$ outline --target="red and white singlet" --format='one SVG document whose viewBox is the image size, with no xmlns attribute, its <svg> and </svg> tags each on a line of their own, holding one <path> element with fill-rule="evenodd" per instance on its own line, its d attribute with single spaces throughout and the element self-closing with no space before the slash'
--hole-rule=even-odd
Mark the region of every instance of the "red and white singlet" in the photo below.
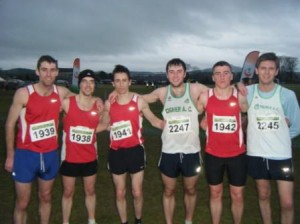
<svg viewBox="0 0 300 224">
<path fill-rule="evenodd" d="M 57 140 L 58 134 L 57 127 L 58 129 L 59 110 L 60 112 L 61 103 L 58 92 L 57 88 L 54 84 L 53 88 L 53 92 L 48 96 L 40 96 L 34 89 L 33 85 L 29 85 L 27 88 L 29 95 L 28 101 L 25 107 L 21 111 L 19 118 L 19 122 L 16 146 L 18 149 L 22 149 L 31 150 L 37 152 L 47 152 L 55 150 L 58 148 L 58 142 Z"/>
<path fill-rule="evenodd" d="M 110 148 L 117 150 L 121 148 L 124 149 L 132 147 L 137 145 L 141 145 L 144 141 L 142 137 L 142 120 L 143 120 L 138 107 L 138 96 L 134 95 L 129 103 L 122 105 L 117 102 L 112 103 L 109 111 L 110 117 L 110 124 L 111 128 L 110 133 Z"/>
<path fill-rule="evenodd" d="M 72 163 L 85 163 L 93 161 L 97 159 L 97 148 L 96 129 L 99 122 L 99 114 L 97 109 L 96 102 L 93 106 L 91 110 L 85 111 L 80 109 L 77 104 L 75 96 L 71 96 L 69 103 L 69 108 L 68 112 L 63 120 L 64 129 L 63 127 L 63 143 L 62 147 L 61 160 L 65 160 Z"/>
<path fill-rule="evenodd" d="M 209 96 L 206 108 L 207 124 L 207 129 L 206 133 L 207 137 L 206 148 L 206 152 L 212 155 L 225 158 L 230 157 L 236 156 L 245 152 L 245 145 L 243 139 L 243 133 L 241 125 L 241 113 L 237 94 L 238 96 L 237 90 L 233 90 L 233 94 L 226 100 L 221 100 L 216 97 L 212 88 L 209 91 Z"/>
</svg>

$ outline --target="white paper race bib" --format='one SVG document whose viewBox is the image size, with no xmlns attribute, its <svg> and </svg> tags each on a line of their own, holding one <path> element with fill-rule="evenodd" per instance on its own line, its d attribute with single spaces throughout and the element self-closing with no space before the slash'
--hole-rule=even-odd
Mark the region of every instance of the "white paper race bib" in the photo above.
<svg viewBox="0 0 300 224">
<path fill-rule="evenodd" d="M 132 136 L 132 129 L 131 122 L 129 121 L 119 121 L 121 122 L 116 122 L 112 124 L 111 129 L 111 133 L 112 139 L 116 141 L 128 138 Z"/>
<path fill-rule="evenodd" d="M 43 122 L 32 124 L 31 124 L 29 128 L 30 132 L 31 141 L 34 142 L 46 139 L 53 137 L 57 135 L 56 130 L 55 124 L 54 120 L 51 120 Z"/>
<path fill-rule="evenodd" d="M 221 116 L 213 115 L 212 122 L 212 131 L 218 133 L 234 133 L 237 129 L 237 121 L 235 116 Z"/>
<path fill-rule="evenodd" d="M 94 133 L 94 129 L 91 129 L 87 127 L 81 126 L 77 126 L 75 127 L 71 126 L 70 129 L 70 141 L 79 144 L 91 144 L 92 142 L 93 137 Z"/>
<path fill-rule="evenodd" d="M 185 133 L 190 132 L 191 128 L 191 124 L 190 117 L 184 116 L 176 116 L 167 119 L 167 121 L 166 126 L 167 124 L 167 130 L 169 134 L 181 134 Z"/>
<path fill-rule="evenodd" d="M 256 129 L 259 131 L 277 131 L 280 127 L 280 117 L 276 115 L 261 116 L 261 115 L 256 117 Z"/>
</svg>

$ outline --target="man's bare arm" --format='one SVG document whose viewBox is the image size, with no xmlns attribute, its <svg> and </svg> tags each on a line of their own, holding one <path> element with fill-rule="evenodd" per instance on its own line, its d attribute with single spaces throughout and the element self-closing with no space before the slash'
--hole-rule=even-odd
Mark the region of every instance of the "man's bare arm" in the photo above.
<svg viewBox="0 0 300 224">
<path fill-rule="evenodd" d="M 166 95 L 167 91 L 167 87 L 161 87 L 156 89 L 150 93 L 142 95 L 143 99 L 148 103 L 153 103 L 159 101 L 161 101 L 162 104 L 164 100 L 164 98 Z"/>
<path fill-rule="evenodd" d="M 153 113 L 150 109 L 148 104 L 143 98 L 139 98 L 138 104 L 139 106 L 140 111 L 142 112 L 145 117 L 151 124 L 153 126 L 159 129 L 163 129 L 164 124 L 163 120 L 160 119 L 155 115 Z"/>
<path fill-rule="evenodd" d="M 209 88 L 206 86 L 200 83 L 192 83 L 190 87 L 191 89 L 191 91 L 192 97 L 195 103 L 199 100 L 201 94 L 208 91 Z"/>
<path fill-rule="evenodd" d="M 104 108 L 101 118 L 100 122 L 97 127 L 96 129 L 96 133 L 106 130 L 109 130 L 110 117 L 109 116 L 110 105 L 109 100 L 106 100 L 105 105 L 104 103 Z"/>
<path fill-rule="evenodd" d="M 248 102 L 246 96 L 239 94 L 238 100 L 239 98 L 239 103 L 241 111 L 242 112 L 247 112 L 248 108 Z"/>
<path fill-rule="evenodd" d="M 19 116 L 22 109 L 26 104 L 28 99 L 28 93 L 26 88 L 22 88 L 17 90 L 14 96 L 13 101 L 10 107 L 7 118 L 5 127 L 6 131 L 6 145 L 7 155 L 5 165 L 5 169 L 9 172 L 11 172 L 13 167 L 14 152 L 15 142 L 15 127 Z"/>
</svg>

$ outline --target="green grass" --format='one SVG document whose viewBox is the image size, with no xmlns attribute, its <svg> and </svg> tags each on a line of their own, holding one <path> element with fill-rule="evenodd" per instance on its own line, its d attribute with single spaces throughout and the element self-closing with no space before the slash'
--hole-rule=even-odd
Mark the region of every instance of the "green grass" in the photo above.
<svg viewBox="0 0 300 224">
<path fill-rule="evenodd" d="M 145 121 L 144 129 L 145 144 L 147 156 L 147 167 L 145 172 L 144 189 L 144 204 L 143 219 L 144 223 L 153 224 L 159 224 L 164 223 L 164 219 L 161 200 L 162 196 L 162 184 L 157 166 L 160 154 L 161 143 L 160 138 L 160 131 L 154 128 L 150 127 L 149 123 Z M 106 164 L 109 138 L 107 132 L 98 134 L 99 163 L 100 163 L 96 186 L 97 196 L 97 201 L 96 216 L 98 223 L 105 224 L 119 223 L 119 220 L 114 201 L 114 189 L 110 174 L 106 168 Z M 12 215 L 14 204 L 14 184 L 9 174 L 3 170 L 6 155 L 5 150 L 5 137 L 4 126 L 9 106 L 12 100 L 13 92 L 5 92 L 0 89 L 0 136 L 3 136 L 0 142 L 0 164 L 1 168 L 0 173 L 0 223 L 8 224 L 12 222 Z M 197 205 L 194 217 L 194 223 L 211 223 L 209 209 L 209 193 L 206 181 L 203 172 L 201 172 L 197 187 L 198 195 Z M 245 209 L 243 223 L 250 224 L 261 223 L 254 180 L 248 178 L 247 184 L 245 190 Z M 87 217 L 84 202 L 84 195 L 82 185 L 82 181 L 78 179 L 76 185 L 76 192 L 74 198 L 72 213 L 70 223 L 86 223 Z M 296 179 L 295 182 L 295 223 L 300 223 L 300 136 L 293 141 Z M 60 176 L 58 176 L 54 185 L 53 195 L 51 223 L 57 224 L 61 223 L 61 204 L 62 188 Z M 184 212 L 182 188 L 182 181 L 179 177 L 178 182 L 175 216 L 175 223 L 183 223 L 184 217 Z M 38 223 L 38 209 L 36 189 L 36 184 L 33 184 L 32 198 L 28 212 L 28 223 L 33 224 Z M 227 187 L 225 183 L 225 188 L 223 202 L 223 211 L 222 224 L 232 223 L 230 208 L 230 200 Z M 279 202 L 277 197 L 275 184 L 273 185 L 272 200 L 272 207 L 274 223 L 280 223 L 279 218 Z M 129 223 L 133 223 L 134 216 L 130 191 L 129 187 L 127 192 L 128 204 L 128 211 Z M 105 98 L 112 89 L 110 86 L 102 86 L 97 90 L 96 95 Z M 151 91 L 143 86 L 133 86 L 132 90 L 142 94 Z M 160 116 L 162 106 L 158 103 L 151 105 L 151 109 Z M 288 87 L 294 89 L 297 93 L 298 99 L 300 95 L 300 85 L 289 85 Z M 204 143 L 204 133 L 201 131 L 201 142 Z"/>
</svg>

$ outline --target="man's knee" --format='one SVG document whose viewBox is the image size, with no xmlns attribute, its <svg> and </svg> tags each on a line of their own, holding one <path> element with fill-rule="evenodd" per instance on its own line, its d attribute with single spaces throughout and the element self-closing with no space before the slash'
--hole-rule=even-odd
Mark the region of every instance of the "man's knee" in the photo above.
<svg viewBox="0 0 300 224">
<path fill-rule="evenodd" d="M 116 199 L 119 200 L 124 200 L 126 195 L 126 190 L 125 189 L 123 190 L 117 190 L 116 193 Z"/>
<path fill-rule="evenodd" d="M 164 196 L 167 197 L 173 197 L 175 194 L 176 193 L 176 189 L 175 188 L 171 188 L 165 187 L 164 190 Z"/>
<path fill-rule="evenodd" d="M 95 188 L 93 187 L 88 187 L 90 188 L 86 188 L 85 191 L 86 196 L 94 196 L 95 194 Z"/>
<path fill-rule="evenodd" d="M 189 187 L 184 187 L 185 194 L 190 195 L 188 196 L 192 196 L 196 195 L 197 191 L 196 192 L 196 187 L 195 186 L 191 186 Z"/>
<path fill-rule="evenodd" d="M 51 191 L 46 191 L 48 192 L 41 192 L 39 193 L 39 197 L 40 201 L 44 202 L 45 203 L 51 203 Z"/>
<path fill-rule="evenodd" d="M 143 193 L 141 189 L 133 189 L 132 192 L 132 194 L 135 199 L 140 198 L 143 196 Z"/>
<path fill-rule="evenodd" d="M 27 209 L 29 204 L 29 200 L 23 199 L 17 199 L 16 202 L 16 209 L 21 210 L 25 210 Z"/>
<path fill-rule="evenodd" d="M 293 210 L 294 206 L 294 205 L 292 200 L 283 200 L 281 203 L 281 209 L 285 211 L 289 211 Z"/>
<path fill-rule="evenodd" d="M 72 198 L 74 193 L 74 189 L 70 188 L 65 188 L 63 193 L 63 197 L 66 198 Z"/>
</svg>

